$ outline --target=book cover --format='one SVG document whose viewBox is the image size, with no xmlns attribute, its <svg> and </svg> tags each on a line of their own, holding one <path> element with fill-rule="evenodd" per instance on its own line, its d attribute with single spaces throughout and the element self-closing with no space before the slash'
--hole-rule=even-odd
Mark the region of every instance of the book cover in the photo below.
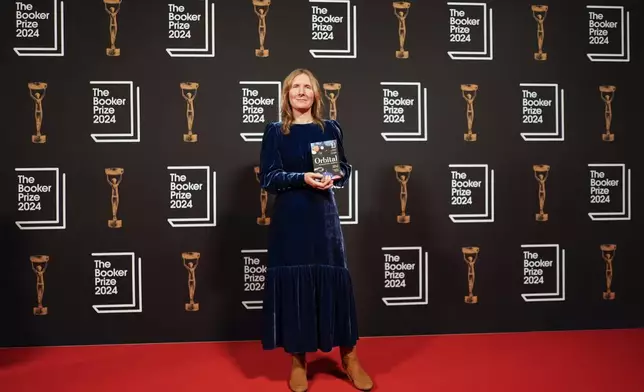
<svg viewBox="0 0 644 392">
<path fill-rule="evenodd" d="M 333 178 L 340 178 L 343 174 L 341 169 L 336 140 L 326 140 L 328 141 L 323 141 L 311 143 L 311 150 L 314 172 L 330 176 Z"/>
</svg>

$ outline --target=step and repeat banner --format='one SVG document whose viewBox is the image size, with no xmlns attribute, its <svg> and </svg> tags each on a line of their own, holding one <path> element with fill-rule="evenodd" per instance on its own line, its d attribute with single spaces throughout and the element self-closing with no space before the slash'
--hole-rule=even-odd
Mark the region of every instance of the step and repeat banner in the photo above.
<svg viewBox="0 0 644 392">
<path fill-rule="evenodd" d="M 275 196 L 260 190 L 258 179 L 259 150 L 266 123 L 280 120 L 282 81 L 293 68 L 309 68 L 320 80 L 327 118 L 336 119 L 343 129 L 347 156 L 355 171 L 347 187 L 335 189 L 358 306 L 361 336 L 498 332 L 639 327 L 644 325 L 641 254 L 642 202 L 642 54 L 643 3 L 633 0 L 592 2 L 558 0 L 543 4 L 511 0 L 480 2 L 354 0 L 91 0 L 26 0 L 2 2 L 2 88 L 4 92 L 0 203 L 2 246 L 0 346 L 80 345 L 155 342 L 255 340 L 259 338 L 267 255 L 267 238 Z"/>
</svg>

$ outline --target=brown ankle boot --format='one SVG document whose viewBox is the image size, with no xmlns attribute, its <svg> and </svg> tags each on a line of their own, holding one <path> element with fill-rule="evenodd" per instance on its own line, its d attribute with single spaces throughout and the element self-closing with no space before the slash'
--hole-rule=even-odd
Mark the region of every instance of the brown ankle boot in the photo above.
<svg viewBox="0 0 644 392">
<path fill-rule="evenodd" d="M 342 366 L 345 372 L 354 386 L 356 388 L 362 391 L 370 391 L 373 387 L 373 382 L 369 376 L 360 365 L 357 355 L 355 347 L 347 348 L 341 347 Z"/>
<path fill-rule="evenodd" d="M 307 377 L 306 360 L 305 354 L 292 354 L 292 366 L 290 378 L 289 383 L 289 388 L 294 392 L 306 392 L 308 389 Z"/>
</svg>

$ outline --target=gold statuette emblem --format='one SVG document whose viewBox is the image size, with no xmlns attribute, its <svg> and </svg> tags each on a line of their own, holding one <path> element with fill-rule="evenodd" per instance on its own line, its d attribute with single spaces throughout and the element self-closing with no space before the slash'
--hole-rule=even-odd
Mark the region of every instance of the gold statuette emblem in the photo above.
<svg viewBox="0 0 644 392">
<path fill-rule="evenodd" d="M 113 228 L 122 228 L 122 220 L 117 219 L 117 213 L 120 200 L 119 190 L 119 186 L 122 180 L 122 176 L 124 172 L 124 168 L 106 168 L 105 173 L 107 177 L 107 181 L 111 188 L 111 197 L 112 215 L 112 219 L 108 221 L 108 227 Z"/>
<path fill-rule="evenodd" d="M 602 136 L 602 140 L 606 142 L 610 142 L 614 141 L 614 134 L 610 131 L 611 126 L 612 116 L 612 103 L 616 89 L 616 86 L 606 85 L 599 86 L 600 95 L 605 104 L 605 132 Z"/>
<path fill-rule="evenodd" d="M 398 26 L 399 43 L 400 49 L 395 52 L 396 58 L 401 59 L 405 59 L 409 58 L 409 51 L 404 50 L 404 46 L 406 35 L 406 17 L 408 16 L 411 4 L 410 2 L 399 1 L 393 3 L 394 12 L 398 20 Z"/>
<path fill-rule="evenodd" d="M 330 103 L 329 113 L 329 117 L 332 121 L 337 119 L 337 100 L 339 96 L 341 85 L 340 83 L 324 83 L 323 88 L 325 91 L 325 95 Z"/>
<path fill-rule="evenodd" d="M 45 96 L 46 91 L 47 87 L 47 83 L 39 82 L 28 83 L 28 86 L 31 98 L 34 100 L 35 108 L 34 112 L 36 127 L 36 134 L 31 137 L 32 142 L 38 144 L 42 144 L 46 142 L 46 135 L 41 134 L 41 130 L 43 119 L 43 108 L 42 103 Z"/>
<path fill-rule="evenodd" d="M 47 268 L 50 258 L 46 255 L 38 255 L 36 256 L 31 256 L 30 259 L 32 269 L 36 275 L 37 279 L 37 285 L 36 283 L 37 293 L 37 307 L 33 307 L 33 314 L 39 316 L 48 315 L 48 308 L 43 306 L 43 298 L 44 294 L 45 286 L 44 274 Z"/>
<path fill-rule="evenodd" d="M 536 221 L 548 221 L 548 214 L 544 212 L 544 208 L 546 196 L 546 189 L 545 184 L 549 174 L 550 166 L 548 165 L 533 165 L 533 169 L 535 177 L 539 184 L 538 196 L 539 200 L 539 212 L 535 216 Z"/>
<path fill-rule="evenodd" d="M 264 189 L 260 187 L 260 196 L 261 216 L 257 218 L 257 224 L 263 226 L 270 225 L 270 217 L 266 217 L 266 211 L 268 199 L 268 192 Z M 259 176 L 260 170 L 260 166 L 255 166 L 254 169 L 255 175 L 257 182 L 260 182 Z"/>
<path fill-rule="evenodd" d="M 478 85 L 474 84 L 462 84 L 461 87 L 462 95 L 465 100 L 467 104 L 466 112 L 467 118 L 468 129 L 464 136 L 464 141 L 477 141 L 477 134 L 473 133 L 472 129 L 474 118 L 474 100 L 475 100 L 478 88 Z"/>
<path fill-rule="evenodd" d="M 183 252 L 182 255 L 183 265 L 188 271 L 189 303 L 185 303 L 185 311 L 199 311 L 199 303 L 195 303 L 194 300 L 196 288 L 196 269 L 198 265 L 200 257 L 200 252 Z"/>
<path fill-rule="evenodd" d="M 468 304 L 474 304 L 478 303 L 478 296 L 473 295 L 473 291 L 475 280 L 475 265 L 480 249 L 477 247 L 463 247 L 462 250 L 463 256 L 468 268 L 468 295 L 464 297 L 464 302 Z"/>
<path fill-rule="evenodd" d="M 269 8 L 271 4 L 271 0 L 252 0 L 254 11 L 258 18 L 258 30 L 260 47 L 255 50 L 256 57 L 269 57 L 269 50 L 264 47 L 267 29 L 266 26 L 266 18 Z"/>
<path fill-rule="evenodd" d="M 106 49 L 106 56 L 120 56 L 120 49 L 115 47 L 116 38 L 118 29 L 117 18 L 117 14 L 119 13 L 122 0 L 103 0 L 105 5 L 105 9 L 109 16 L 110 20 L 109 24 L 110 40 L 110 47 Z"/>
<path fill-rule="evenodd" d="M 547 13 L 548 9 L 548 5 L 532 5 L 531 8 L 533 16 L 537 23 L 537 34 L 538 52 L 534 53 L 534 59 L 539 61 L 543 61 L 547 60 L 547 53 L 543 52 L 543 47 L 545 32 L 544 27 L 544 23 Z"/>
<path fill-rule="evenodd" d="M 410 223 L 410 215 L 406 215 L 406 209 L 407 201 L 408 197 L 407 186 L 412 169 L 412 165 L 395 165 L 394 170 L 398 181 L 401 187 L 400 192 L 401 214 L 397 216 L 397 223 Z"/>
<path fill-rule="evenodd" d="M 180 83 L 181 93 L 186 102 L 186 114 L 188 129 L 188 133 L 183 135 L 183 142 L 197 142 L 198 139 L 197 134 L 192 132 L 195 115 L 194 101 L 196 97 L 199 83 L 191 82 L 183 82 L 185 83 Z"/>
<path fill-rule="evenodd" d="M 602 253 L 602 258 L 604 259 L 606 266 L 605 272 L 606 278 L 606 290 L 603 294 L 603 300 L 615 300 L 615 292 L 611 291 L 611 287 L 613 276 L 613 262 L 617 246 L 614 244 L 604 244 L 600 246 Z"/>
</svg>

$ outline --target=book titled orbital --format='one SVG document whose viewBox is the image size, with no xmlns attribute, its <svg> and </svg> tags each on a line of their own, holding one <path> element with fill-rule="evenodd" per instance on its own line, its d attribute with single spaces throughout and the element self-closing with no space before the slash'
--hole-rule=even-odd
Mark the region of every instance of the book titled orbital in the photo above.
<svg viewBox="0 0 644 392">
<path fill-rule="evenodd" d="M 313 168 L 315 173 L 319 173 L 326 176 L 330 176 L 333 178 L 338 178 L 342 177 L 343 173 L 341 169 L 340 162 L 336 140 L 328 140 L 324 141 L 316 142 L 311 143 L 311 149 Z"/>
</svg>

